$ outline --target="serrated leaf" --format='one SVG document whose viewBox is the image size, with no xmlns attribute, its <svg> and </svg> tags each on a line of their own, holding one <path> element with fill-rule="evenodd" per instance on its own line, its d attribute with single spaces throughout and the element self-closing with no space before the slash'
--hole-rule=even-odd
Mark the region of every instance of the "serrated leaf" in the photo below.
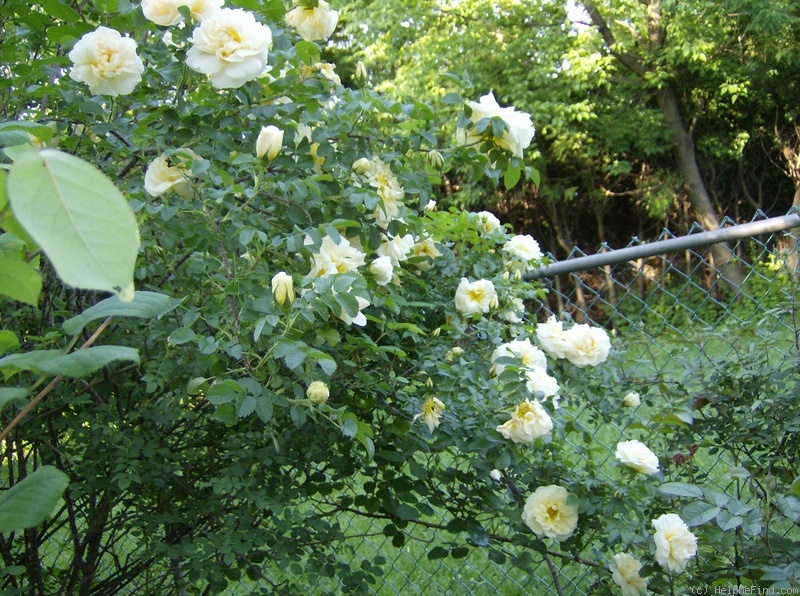
<svg viewBox="0 0 800 596">
<path fill-rule="evenodd" d="M 0 295 L 4 295 L 20 302 L 34 306 L 38 305 L 38 299 L 42 286 L 42 280 L 39 272 L 29 264 L 23 261 L 0 257 Z"/>
<path fill-rule="evenodd" d="M 69 476 L 52 466 L 43 466 L 9 489 L 0 494 L 0 533 L 8 533 L 37 526 L 41 523 L 51 514 L 69 483 Z"/>
<path fill-rule="evenodd" d="M 11 167 L 8 180 L 8 197 L 16 219 L 42 248 L 63 281 L 72 287 L 115 292 L 124 300 L 134 299 L 133 273 L 139 245 L 139 236 L 135 215 L 123 196 L 112 182 L 98 169 L 77 157 L 51 149 L 24 152 Z"/>
<path fill-rule="evenodd" d="M 7 379 L 22 370 L 27 370 L 41 373 L 74 378 L 86 376 L 114 361 L 121 360 L 139 362 L 138 349 L 122 346 L 95 346 L 65 354 L 60 350 L 39 350 L 22 354 L 13 354 L 0 359 L 0 366 Z"/>
<path fill-rule="evenodd" d="M 132 300 L 123 302 L 116 295 L 102 301 L 87 309 L 80 314 L 65 321 L 62 326 L 66 334 L 73 335 L 81 332 L 87 323 L 98 319 L 104 319 L 110 316 L 132 317 L 149 319 L 161 316 L 177 307 L 181 301 L 173 299 L 169 296 L 155 292 L 147 291 L 136 291 Z"/>
<path fill-rule="evenodd" d="M 270 421 L 273 416 L 273 404 L 269 399 L 263 396 L 259 396 L 255 398 L 255 411 L 258 417 L 265 423 Z"/>
<path fill-rule="evenodd" d="M 254 412 L 256 407 L 256 398 L 251 395 L 246 395 L 242 400 L 238 407 L 237 412 L 237 417 L 242 418 L 248 416 Z"/>
<path fill-rule="evenodd" d="M 238 382 L 231 380 L 225 380 L 214 383 L 205 393 L 207 400 L 211 403 L 217 405 L 222 405 L 233 401 L 239 396 L 244 395 L 244 390 Z"/>
<path fill-rule="evenodd" d="M 197 339 L 196 333 L 191 329 L 187 327 L 180 327 L 172 332 L 167 339 L 168 343 L 172 345 L 181 345 Z"/>
</svg>

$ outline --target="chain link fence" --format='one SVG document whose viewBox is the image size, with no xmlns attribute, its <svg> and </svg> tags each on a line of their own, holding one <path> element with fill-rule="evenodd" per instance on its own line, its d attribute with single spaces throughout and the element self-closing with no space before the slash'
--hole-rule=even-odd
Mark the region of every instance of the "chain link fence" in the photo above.
<svg viewBox="0 0 800 596">
<path fill-rule="evenodd" d="M 626 261 L 542 279 L 548 291 L 548 302 L 539 304 L 534 317 L 541 322 L 553 315 L 604 327 L 622 341 L 631 355 L 623 378 L 630 379 L 630 386 L 616 388 L 622 398 L 626 390 L 636 390 L 642 394 L 642 416 L 670 407 L 646 383 L 680 381 L 695 374 L 700 384 L 704 376 L 685 367 L 694 357 L 711 354 L 722 359 L 742 349 L 741 343 L 750 340 L 739 333 L 743 327 L 754 326 L 777 339 L 771 345 L 785 354 L 797 349 L 798 322 L 795 317 L 796 295 L 796 241 L 790 232 L 781 231 L 743 238 L 730 245 L 736 263 L 746 274 L 744 283 L 736 289 L 726 284 L 712 264 L 707 246 Z M 387 559 L 386 571 L 369 590 L 377 594 L 524 594 L 557 593 L 582 595 L 596 593 L 599 576 L 608 576 L 606 559 L 601 570 L 579 558 L 555 560 L 524 556 L 522 549 L 507 544 L 498 549 L 470 549 L 463 559 L 443 558 L 429 561 L 428 554 L 432 548 L 448 539 L 445 532 L 435 528 L 447 520 L 427 519 L 431 527 L 419 527 L 408 533 L 405 544 L 398 548 L 384 532 L 387 524 L 355 515 L 340 522 L 353 530 L 354 538 L 342 544 L 338 554 L 342 562 L 354 567 Z M 585 406 L 573 414 L 608 455 L 596 467 L 609 478 L 615 443 L 630 438 L 627 424 L 604 423 L 601 430 L 591 407 Z M 722 455 L 695 459 L 697 476 L 705 479 L 704 484 L 732 497 L 745 498 L 730 472 L 738 464 Z M 301 580 L 302 566 L 271 572 L 272 585 Z M 679 465 L 695 452 L 671 454 L 669 465 Z M 800 539 L 797 524 L 782 530 L 786 538 Z M 318 589 L 322 592 L 341 590 L 335 581 Z M 585 256 L 579 249 L 574 249 L 567 261 Z M 579 441 L 567 440 L 577 451 L 585 448 Z M 667 229 L 657 240 L 676 238 Z M 754 222 L 767 220 L 763 213 L 757 213 Z M 695 224 L 689 234 L 704 231 Z M 644 245 L 635 238 L 628 247 Z M 736 224 L 725 219 L 722 228 Z M 695 347 L 687 353 L 687 341 Z M 598 553 L 586 553 L 597 561 Z M 242 594 L 250 589 L 241 585 Z"/>
</svg>

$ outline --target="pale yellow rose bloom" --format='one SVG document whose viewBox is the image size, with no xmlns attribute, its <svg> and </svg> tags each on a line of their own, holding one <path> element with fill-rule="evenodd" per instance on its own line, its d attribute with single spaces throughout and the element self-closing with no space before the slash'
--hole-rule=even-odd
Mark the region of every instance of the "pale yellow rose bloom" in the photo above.
<svg viewBox="0 0 800 596">
<path fill-rule="evenodd" d="M 123 37 L 118 31 L 101 26 L 94 31 L 86 34 L 78 41 L 68 55 L 73 64 L 68 76 L 74 80 L 87 84 L 92 94 L 115 96 L 130 94 L 139 82 L 144 71 L 144 64 L 136 53 L 137 43 L 129 37 Z"/>
<path fill-rule="evenodd" d="M 684 521 L 677 514 L 664 514 L 651 522 L 655 530 L 654 539 L 656 547 L 656 560 L 666 572 L 673 573 L 682 573 L 688 565 L 690 559 L 697 554 L 697 540 L 695 535 L 690 531 Z"/>
<path fill-rule="evenodd" d="M 621 589 L 622 596 L 639 596 L 640 592 L 646 590 L 647 586 L 647 581 L 639 575 L 642 565 L 637 559 L 626 553 L 615 554 L 609 568 L 612 572 L 612 579 Z"/>
<path fill-rule="evenodd" d="M 315 41 L 327 39 L 335 30 L 338 20 L 338 12 L 331 10 L 330 5 L 324 0 L 319 0 L 317 8 L 302 6 L 295 0 L 295 7 L 285 15 L 286 22 L 297 31 L 298 35 L 306 41 Z"/>
<path fill-rule="evenodd" d="M 578 521 L 578 505 L 568 505 L 569 492 L 564 488 L 554 485 L 538 487 L 526 500 L 522 516 L 524 522 L 540 538 L 547 537 L 560 541 L 567 539 L 575 531 Z"/>
</svg>

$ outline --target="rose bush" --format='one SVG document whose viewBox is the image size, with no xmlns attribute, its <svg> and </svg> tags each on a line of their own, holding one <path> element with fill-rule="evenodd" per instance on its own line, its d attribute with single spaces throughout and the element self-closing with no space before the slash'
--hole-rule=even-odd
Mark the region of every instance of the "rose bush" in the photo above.
<svg viewBox="0 0 800 596">
<path fill-rule="evenodd" d="M 289 11 L 278 2 L 259 2 L 255 12 L 208 3 L 160 3 L 118 9 L 112 20 L 124 33 L 81 34 L 78 25 L 63 38 L 75 66 L 18 117 L 54 122 L 65 149 L 97 164 L 117 181 L 137 215 L 142 237 L 134 276 L 137 287 L 175 298 L 171 309 L 139 329 L 113 326 L 105 333 L 140 350 L 140 363 L 66 388 L 58 401 L 42 411 L 20 446 L 70 467 L 81 512 L 63 524 L 75 537 L 74 563 L 40 580 L 50 586 L 102 583 L 97 590 L 124 590 L 130 569 L 109 580 L 93 576 L 104 554 L 89 547 L 99 535 L 110 550 L 125 530 L 143 554 L 129 559 L 177 588 L 222 593 L 244 578 L 269 582 L 258 568 L 297 569 L 310 584 L 335 578 L 349 591 L 365 589 L 387 563 L 383 554 L 352 567 L 336 556 L 348 535 L 339 515 L 375 523 L 398 549 L 412 538 L 415 525 L 441 531 L 443 543 L 429 550 L 430 559 L 474 553 L 532 572 L 531 561 L 549 561 L 552 577 L 580 561 L 602 586 L 637 588 L 640 569 L 658 590 L 687 570 L 700 542 L 684 523 L 659 515 L 683 495 L 675 485 L 659 492 L 656 478 L 622 481 L 608 473 L 614 454 L 586 425 L 633 424 L 632 413 L 619 407 L 621 391 L 649 386 L 613 367 L 622 348 L 597 326 L 571 322 L 567 314 L 538 322 L 530 312 L 547 298 L 541 284 L 522 281 L 522 273 L 546 261 L 535 238 L 513 233 L 488 211 L 472 214 L 449 205 L 440 185 L 456 166 L 511 186 L 535 170 L 521 159 L 535 132 L 530 117 L 486 95 L 476 104 L 474 90 L 461 80 L 465 108 L 456 120 L 439 105 L 389 99 L 370 90 L 363 74 L 355 89 L 329 67 L 315 41 L 329 38 L 337 24 L 327 3 L 299 3 Z M 100 297 L 67 289 L 49 273 L 45 316 L 18 308 L 8 326 L 40 351 L 72 345 L 56 318 L 75 315 Z M 680 426 L 687 413 L 661 421 L 655 416 L 644 426 L 657 453 L 676 453 L 683 445 L 663 428 Z M 6 244 L 38 258 L 40 252 L 5 213 Z M 621 459 L 648 474 L 659 466 L 647 449 L 623 450 Z M 38 377 L 9 365 L 2 371 L 26 390 Z M 8 561 L 21 560 L 19 540 L 5 545 Z M 690 473 L 671 465 L 663 474 L 683 480 Z M 103 13 L 87 10 L 85 22 L 105 22 Z M 7 584 L 22 590 L 25 580 L 9 573 Z M 617 555 L 621 544 L 644 564 Z M 284 29 L 287 20 L 304 41 Z M 168 45 L 158 27 L 170 27 Z"/>
</svg>

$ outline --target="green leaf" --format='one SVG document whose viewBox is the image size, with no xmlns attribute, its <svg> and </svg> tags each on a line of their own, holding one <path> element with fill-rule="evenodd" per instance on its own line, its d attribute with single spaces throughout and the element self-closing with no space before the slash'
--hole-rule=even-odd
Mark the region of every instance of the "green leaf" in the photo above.
<svg viewBox="0 0 800 596">
<path fill-rule="evenodd" d="M 15 143 L 11 146 L 30 142 L 30 138 L 29 134 L 45 142 L 51 141 L 54 133 L 53 129 L 45 125 L 34 122 L 24 121 L 13 121 L 11 122 L 5 122 L 0 124 L 0 134 L 9 133 L 13 131 L 17 131 L 21 133 L 19 138 L 23 138 L 22 143 Z"/>
<path fill-rule="evenodd" d="M 43 522 L 53 511 L 57 503 L 69 483 L 69 477 L 54 467 L 50 466 L 43 466 L 15 485 L 0 495 L 0 533 L 8 533 L 36 526 Z"/>
<path fill-rule="evenodd" d="M 256 398 L 251 395 L 246 395 L 241 401 L 238 406 L 237 413 L 237 417 L 242 418 L 248 416 L 254 412 L 256 407 Z"/>
<path fill-rule="evenodd" d="M 515 165 L 509 165 L 505 172 L 504 177 L 504 184 L 507 190 L 511 189 L 517 184 L 520 179 L 521 174 L 521 170 L 519 166 Z"/>
<path fill-rule="evenodd" d="M 440 546 L 436 546 L 428 552 L 427 557 L 430 560 L 442 559 L 448 556 L 449 552 L 448 550 Z"/>
<path fill-rule="evenodd" d="M 0 367 L 7 379 L 21 370 L 28 370 L 40 373 L 70 377 L 81 377 L 89 375 L 110 363 L 117 360 L 125 360 L 139 363 L 138 351 L 133 348 L 121 346 L 96 346 L 65 354 L 60 350 L 41 350 L 20 354 L 13 354 L 0 359 Z"/>
<path fill-rule="evenodd" d="M 0 412 L 9 404 L 25 402 L 27 397 L 30 392 L 27 388 L 11 387 L 2 387 L 0 390 Z"/>
<path fill-rule="evenodd" d="M 320 48 L 316 43 L 305 41 L 298 41 L 295 45 L 296 54 L 305 64 L 310 65 L 314 64 L 320 60 Z"/>
<path fill-rule="evenodd" d="M 181 345 L 197 339 L 196 333 L 191 329 L 187 327 L 180 327 L 171 333 L 168 338 L 168 343 L 172 345 Z"/>
<path fill-rule="evenodd" d="M 148 291 L 136 291 L 132 300 L 123 303 L 118 296 L 113 296 L 102 301 L 87 309 L 80 314 L 64 322 L 63 327 L 65 334 L 74 335 L 81 332 L 86 324 L 94 320 L 115 316 L 145 318 L 152 318 L 159 317 L 177 307 L 181 302 L 166 295 Z"/>
<path fill-rule="evenodd" d="M 238 382 L 231 380 L 223 380 L 212 385 L 206 392 L 206 397 L 211 404 L 219 405 L 234 401 L 239 396 L 244 395 L 244 389 Z"/>
<path fill-rule="evenodd" d="M 681 517 L 688 526 L 698 526 L 713 520 L 721 511 L 720 507 L 703 501 L 696 501 L 683 508 Z"/>
<path fill-rule="evenodd" d="M 0 330 L 0 355 L 12 351 L 16 350 L 20 347 L 19 341 L 15 333 L 9 330 Z"/>
<path fill-rule="evenodd" d="M 16 218 L 42 248 L 65 283 L 73 287 L 116 292 L 124 302 L 134 298 L 133 273 L 139 245 L 138 229 L 134 213 L 123 196 L 106 176 L 93 166 L 78 158 L 56 150 L 47 149 L 39 152 L 29 151 L 21 155 L 11 167 L 8 183 L 9 201 Z"/>
<path fill-rule="evenodd" d="M 38 299 L 42 286 L 41 274 L 27 262 L 0 257 L 0 294 L 7 296 L 15 300 L 34 306 L 38 305 Z"/>
<path fill-rule="evenodd" d="M 724 531 L 729 531 L 741 526 L 744 520 L 741 516 L 734 516 L 723 510 L 716 516 L 716 522 L 719 528 Z"/>
<path fill-rule="evenodd" d="M 70 7 L 58 0 L 45 0 L 43 6 L 47 14 L 52 17 L 70 23 L 75 22 L 81 19 L 80 14 Z"/>
<path fill-rule="evenodd" d="M 681 497 L 702 498 L 703 494 L 702 490 L 698 487 L 690 484 L 678 482 L 667 482 L 658 487 L 661 492 L 668 495 Z"/>
</svg>

